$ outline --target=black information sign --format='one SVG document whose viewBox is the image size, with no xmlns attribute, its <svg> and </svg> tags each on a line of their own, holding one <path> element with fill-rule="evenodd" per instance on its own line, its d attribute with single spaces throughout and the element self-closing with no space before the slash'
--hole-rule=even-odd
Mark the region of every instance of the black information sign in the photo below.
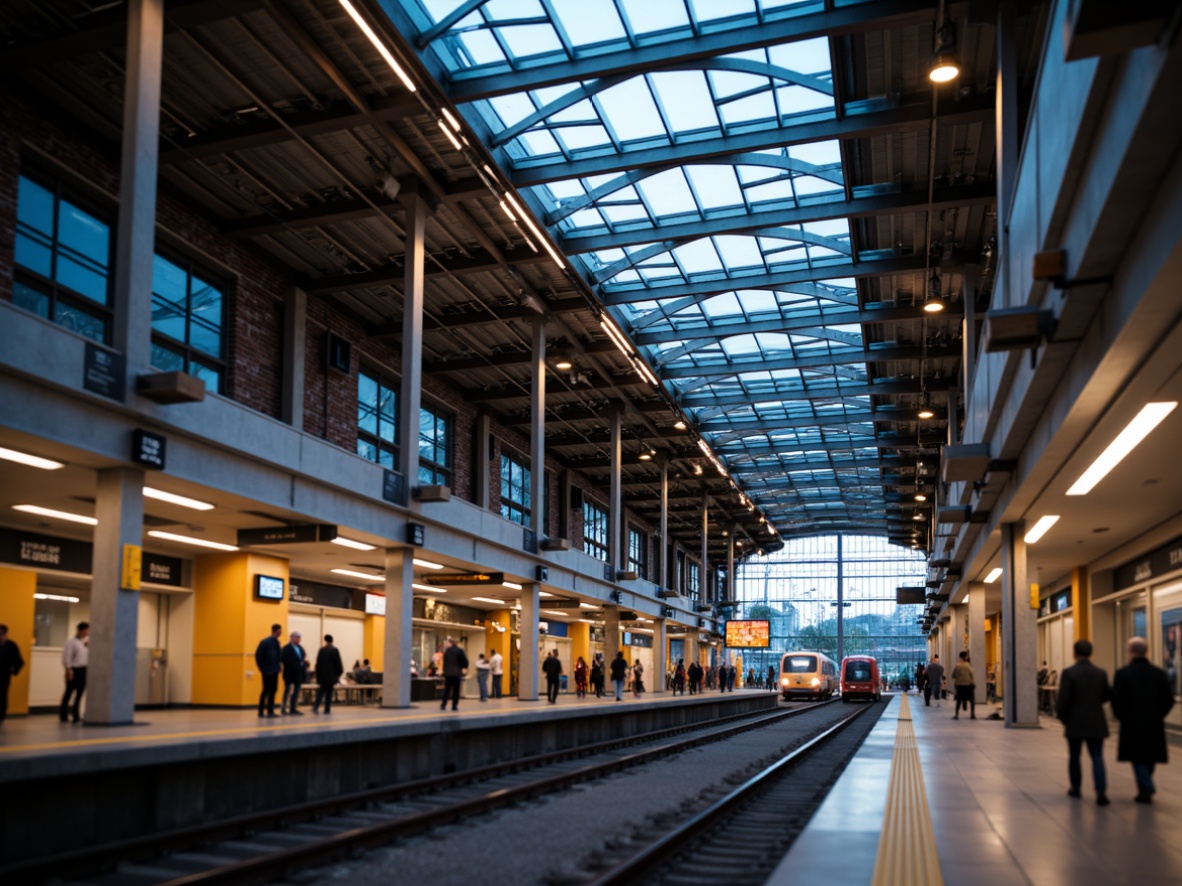
<svg viewBox="0 0 1182 886">
<path fill-rule="evenodd" d="M 337 537 L 337 526 L 328 524 L 305 524 L 283 527 L 252 529 L 238 529 L 237 545 L 241 547 L 260 545 L 329 542 Z"/>
<path fill-rule="evenodd" d="M 165 470 L 166 440 L 164 436 L 136 428 L 132 433 L 132 445 L 131 460 L 136 463 L 152 469 Z"/>
<path fill-rule="evenodd" d="M 125 397 L 125 361 L 123 355 L 106 349 L 89 340 L 85 346 L 83 387 L 88 391 L 122 402 Z"/>
<path fill-rule="evenodd" d="M 27 566 L 38 569 L 87 574 L 92 573 L 93 545 L 87 542 L 42 535 L 9 529 L 0 529 L 0 562 Z M 142 555 L 142 580 L 149 583 L 177 587 L 183 587 L 183 559 L 145 552 Z"/>
<path fill-rule="evenodd" d="M 1113 590 L 1118 591 L 1182 568 L 1182 537 L 1133 561 L 1115 569 L 1113 576 Z"/>
<path fill-rule="evenodd" d="M 415 522 L 408 522 L 407 527 L 407 543 L 416 546 L 423 546 L 425 543 L 425 525 Z"/>
<path fill-rule="evenodd" d="M 534 530 L 527 528 L 523 530 L 523 550 L 528 553 L 537 554 L 538 550 L 537 536 Z"/>
<path fill-rule="evenodd" d="M 327 607 L 346 609 L 352 609 L 354 602 L 354 593 L 353 589 L 310 581 L 302 579 L 292 579 L 289 584 L 289 601 Z"/>
<path fill-rule="evenodd" d="M 896 599 L 897 605 L 921 605 L 925 603 L 926 589 L 922 587 L 900 586 L 896 588 Z M 935 587 L 939 587 L 939 582 L 937 582 Z"/>
<path fill-rule="evenodd" d="M 504 578 L 504 573 L 458 573 L 454 574 L 440 574 L 430 575 L 425 578 L 429 584 L 438 586 L 489 585 L 502 585 Z"/>
<path fill-rule="evenodd" d="M 144 552 L 142 556 L 142 582 L 178 587 L 182 586 L 182 571 L 183 563 L 182 559 Z"/>
<path fill-rule="evenodd" d="M 397 471 L 385 470 L 383 474 L 383 483 L 382 496 L 384 500 L 394 504 L 405 505 L 406 499 L 405 486 L 402 475 Z"/>
<path fill-rule="evenodd" d="M 612 564 L 604 564 L 603 569 L 603 576 L 605 581 L 614 582 L 616 579 L 616 570 Z"/>
</svg>

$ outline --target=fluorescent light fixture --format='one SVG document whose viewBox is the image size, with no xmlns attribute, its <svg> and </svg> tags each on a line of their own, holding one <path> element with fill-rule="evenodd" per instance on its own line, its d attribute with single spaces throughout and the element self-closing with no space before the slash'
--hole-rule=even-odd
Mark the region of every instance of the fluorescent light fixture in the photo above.
<svg viewBox="0 0 1182 886">
<path fill-rule="evenodd" d="M 562 257 L 554 248 L 541 230 L 537 226 L 529 215 L 521 207 L 510 193 L 506 192 L 505 198 L 527 227 L 541 243 L 551 257 L 560 268 L 565 269 L 566 265 Z"/>
<path fill-rule="evenodd" d="M 499 605 L 506 605 L 506 601 L 499 599 L 480 596 L 475 596 L 471 598 L 473 601 L 482 602 Z"/>
<path fill-rule="evenodd" d="M 427 560 L 418 558 L 414 558 L 413 561 L 414 565 L 429 569 L 436 570 L 444 568 L 443 565 Z"/>
<path fill-rule="evenodd" d="M 446 589 L 416 583 L 412 583 L 412 588 L 415 589 L 427 592 L 440 594 L 447 593 Z"/>
<path fill-rule="evenodd" d="M 446 108 L 441 108 L 441 113 L 454 132 L 459 133 L 461 130 L 460 124 L 454 115 Z"/>
<path fill-rule="evenodd" d="M 647 364 L 642 360 L 638 358 L 633 361 L 634 365 L 641 376 L 649 383 L 655 387 L 659 387 L 659 381 Z"/>
<path fill-rule="evenodd" d="M 398 63 L 385 45 L 349 0 L 339 0 L 340 4 L 354 21 L 358 27 L 372 44 L 408 90 L 412 93 L 417 92 L 417 87 L 404 70 Z"/>
<path fill-rule="evenodd" d="M 558 610 L 541 610 L 541 612 L 554 616 L 568 616 L 570 613 Z"/>
<path fill-rule="evenodd" d="M 579 622 L 584 623 L 595 625 L 601 623 L 597 621 L 590 619 L 580 618 L 582 619 L 578 619 Z"/>
<path fill-rule="evenodd" d="M 443 119 L 437 120 L 439 128 L 445 135 L 457 151 L 462 151 L 463 147 L 451 129 Z"/>
<path fill-rule="evenodd" d="M 363 551 L 371 551 L 376 549 L 376 546 L 340 536 L 335 537 L 337 538 L 332 539 L 332 543 L 345 547 Z"/>
<path fill-rule="evenodd" d="M 538 593 L 540 597 L 551 597 L 555 596 L 552 593 L 540 590 L 539 589 Z"/>
<path fill-rule="evenodd" d="M 364 573 L 352 570 L 338 568 L 329 570 L 335 574 L 358 578 L 364 580 L 385 582 L 386 576 L 382 574 L 376 574 Z"/>
<path fill-rule="evenodd" d="M 995 567 L 988 573 L 984 579 L 984 583 L 994 583 L 1002 575 L 1003 571 L 1002 567 Z"/>
<path fill-rule="evenodd" d="M 1047 515 L 1040 518 L 1029 531 L 1025 534 L 1024 539 L 1025 543 L 1029 544 L 1033 544 L 1040 540 L 1061 517 L 1058 515 Z"/>
<path fill-rule="evenodd" d="M 687 424 L 683 419 L 678 419 L 674 424 L 674 429 L 681 431 L 687 430 Z"/>
<path fill-rule="evenodd" d="M 0 459 L 6 460 L 45 470 L 56 470 L 65 467 L 63 463 L 1 447 L 0 448 Z"/>
<path fill-rule="evenodd" d="M 1087 494 L 1168 416 L 1178 405 L 1177 401 L 1147 403 L 1112 442 L 1067 491 L 1067 495 L 1078 496 Z"/>
<path fill-rule="evenodd" d="M 934 418 L 935 412 L 928 407 L 923 407 L 917 414 L 918 418 L 921 419 L 926 420 Z"/>
<path fill-rule="evenodd" d="M 632 349 L 626 338 L 622 332 L 609 317 L 605 316 L 600 318 L 600 324 L 608 336 L 616 346 L 627 358 L 632 359 Z"/>
<path fill-rule="evenodd" d="M 204 539 L 196 538 L 158 530 L 147 531 L 147 536 L 159 539 L 173 541 L 221 551 L 238 551 L 237 546 L 220 543 Z"/>
<path fill-rule="evenodd" d="M 144 497 L 169 503 L 199 511 L 208 511 L 214 508 L 213 504 L 151 487 L 146 486 L 142 489 Z"/>
<path fill-rule="evenodd" d="M 97 525 L 98 521 L 93 517 L 27 504 L 13 505 L 13 509 L 27 513 L 88 525 Z"/>
<path fill-rule="evenodd" d="M 589 604 L 584 602 L 580 602 L 580 608 L 587 609 L 597 609 L 598 607 L 592 604 Z"/>
<path fill-rule="evenodd" d="M 504 587 L 520 591 L 523 589 L 523 585 L 509 581 L 503 581 L 502 584 Z"/>
<path fill-rule="evenodd" d="M 65 602 L 70 603 L 76 603 L 80 602 L 80 598 L 73 596 L 69 596 L 41 593 L 36 593 L 33 595 L 35 599 Z"/>
</svg>

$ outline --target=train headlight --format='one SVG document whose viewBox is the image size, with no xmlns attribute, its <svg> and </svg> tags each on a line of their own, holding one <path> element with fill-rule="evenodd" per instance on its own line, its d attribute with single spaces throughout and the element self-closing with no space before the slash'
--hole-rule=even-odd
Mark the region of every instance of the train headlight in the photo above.
<svg viewBox="0 0 1182 886">
<path fill-rule="evenodd" d="M 817 687 L 821 684 L 819 678 L 815 677 L 811 679 L 811 687 Z"/>
<path fill-rule="evenodd" d="M 785 676 L 781 678 L 781 685 L 785 687 L 789 686 L 790 682 L 789 678 Z"/>
</svg>

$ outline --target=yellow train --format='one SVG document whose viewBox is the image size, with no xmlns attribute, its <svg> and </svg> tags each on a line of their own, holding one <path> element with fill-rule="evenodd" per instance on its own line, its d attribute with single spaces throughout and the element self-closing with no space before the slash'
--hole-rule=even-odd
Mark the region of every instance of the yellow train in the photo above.
<svg viewBox="0 0 1182 886">
<path fill-rule="evenodd" d="M 838 688 L 838 671 L 835 662 L 823 654 L 811 651 L 787 652 L 782 658 L 780 667 L 779 688 L 783 698 L 788 699 L 794 696 L 806 696 L 821 699 L 830 697 Z"/>
</svg>

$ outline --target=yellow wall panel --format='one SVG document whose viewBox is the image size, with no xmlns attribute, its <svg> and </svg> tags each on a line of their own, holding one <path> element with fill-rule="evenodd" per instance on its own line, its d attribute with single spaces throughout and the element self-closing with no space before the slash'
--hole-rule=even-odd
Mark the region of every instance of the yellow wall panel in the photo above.
<svg viewBox="0 0 1182 886">
<path fill-rule="evenodd" d="M 8 714 L 28 714 L 29 673 L 34 641 L 34 613 L 37 576 L 34 572 L 0 567 L 0 622 L 8 625 L 8 638 L 17 644 L 26 665 L 10 683 L 8 705 Z"/>
</svg>

